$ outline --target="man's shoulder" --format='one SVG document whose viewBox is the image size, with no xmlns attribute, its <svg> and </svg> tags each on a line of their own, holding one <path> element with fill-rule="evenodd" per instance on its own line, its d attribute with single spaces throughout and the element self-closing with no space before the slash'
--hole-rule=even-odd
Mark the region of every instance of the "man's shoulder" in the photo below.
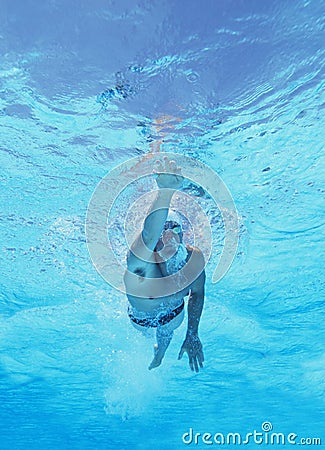
<svg viewBox="0 0 325 450">
<path fill-rule="evenodd" d="M 205 262 L 203 252 L 197 247 L 190 245 L 186 245 L 187 251 L 188 251 L 188 255 L 187 260 L 189 260 L 189 258 L 193 258 L 193 262 L 205 264 L 203 263 Z"/>
<path fill-rule="evenodd" d="M 191 294 L 196 293 L 199 295 L 204 295 L 204 287 L 206 278 L 205 269 L 205 262 L 203 252 L 197 247 L 191 246 L 187 246 L 189 255 L 188 263 L 189 263 L 191 277 L 192 277 L 193 281 L 189 287 Z"/>
<path fill-rule="evenodd" d="M 203 253 L 198 247 L 187 245 L 188 255 L 187 261 L 189 264 L 190 272 L 192 275 L 194 280 L 190 286 L 191 290 L 201 288 L 204 286 L 205 280 L 205 261 Z"/>
</svg>

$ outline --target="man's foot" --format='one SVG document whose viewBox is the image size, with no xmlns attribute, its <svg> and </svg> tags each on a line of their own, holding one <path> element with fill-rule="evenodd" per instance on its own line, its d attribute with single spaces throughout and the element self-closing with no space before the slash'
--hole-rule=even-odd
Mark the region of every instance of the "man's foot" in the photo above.
<svg viewBox="0 0 325 450">
<path fill-rule="evenodd" d="M 159 366 L 160 366 L 163 358 L 164 354 L 160 354 L 162 353 L 160 352 L 157 344 L 155 344 L 154 347 L 154 357 L 151 363 L 148 368 L 150 370 Z"/>
</svg>

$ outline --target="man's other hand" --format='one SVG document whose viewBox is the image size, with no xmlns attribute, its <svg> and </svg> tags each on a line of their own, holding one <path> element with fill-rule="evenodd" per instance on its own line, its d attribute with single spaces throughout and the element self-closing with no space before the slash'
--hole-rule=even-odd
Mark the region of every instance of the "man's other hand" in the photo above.
<svg viewBox="0 0 325 450">
<path fill-rule="evenodd" d="M 185 351 L 188 355 L 189 359 L 189 364 L 192 371 L 199 372 L 199 366 L 203 369 L 204 356 L 201 342 L 197 334 L 190 334 L 186 336 L 186 337 L 181 348 L 178 358 L 180 361 Z"/>
</svg>

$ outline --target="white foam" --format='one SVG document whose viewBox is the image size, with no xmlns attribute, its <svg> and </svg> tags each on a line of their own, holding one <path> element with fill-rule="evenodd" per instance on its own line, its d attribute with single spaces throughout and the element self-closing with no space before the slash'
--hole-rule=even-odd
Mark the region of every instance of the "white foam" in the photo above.
<svg viewBox="0 0 325 450">
<path fill-rule="evenodd" d="M 124 421 L 137 416 L 144 415 L 152 410 L 157 399 L 163 388 L 162 373 L 159 368 L 151 371 L 147 370 L 153 355 L 153 341 L 143 336 L 132 329 L 129 336 L 118 336 L 118 342 L 123 343 L 117 351 L 112 351 L 108 358 L 106 370 L 108 387 L 105 392 L 105 397 L 106 403 L 105 410 L 107 414 L 118 416 Z M 121 335 L 126 333 L 121 330 Z"/>
</svg>

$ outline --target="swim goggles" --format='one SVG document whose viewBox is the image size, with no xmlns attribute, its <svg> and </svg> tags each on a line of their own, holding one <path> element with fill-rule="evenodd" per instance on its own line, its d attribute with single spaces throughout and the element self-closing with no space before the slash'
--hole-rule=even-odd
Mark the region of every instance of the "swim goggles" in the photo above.
<svg viewBox="0 0 325 450">
<path fill-rule="evenodd" d="M 174 233 L 179 234 L 182 230 L 182 228 L 180 224 L 174 221 L 167 221 L 164 225 L 164 231 L 169 230 L 173 231 Z"/>
</svg>

